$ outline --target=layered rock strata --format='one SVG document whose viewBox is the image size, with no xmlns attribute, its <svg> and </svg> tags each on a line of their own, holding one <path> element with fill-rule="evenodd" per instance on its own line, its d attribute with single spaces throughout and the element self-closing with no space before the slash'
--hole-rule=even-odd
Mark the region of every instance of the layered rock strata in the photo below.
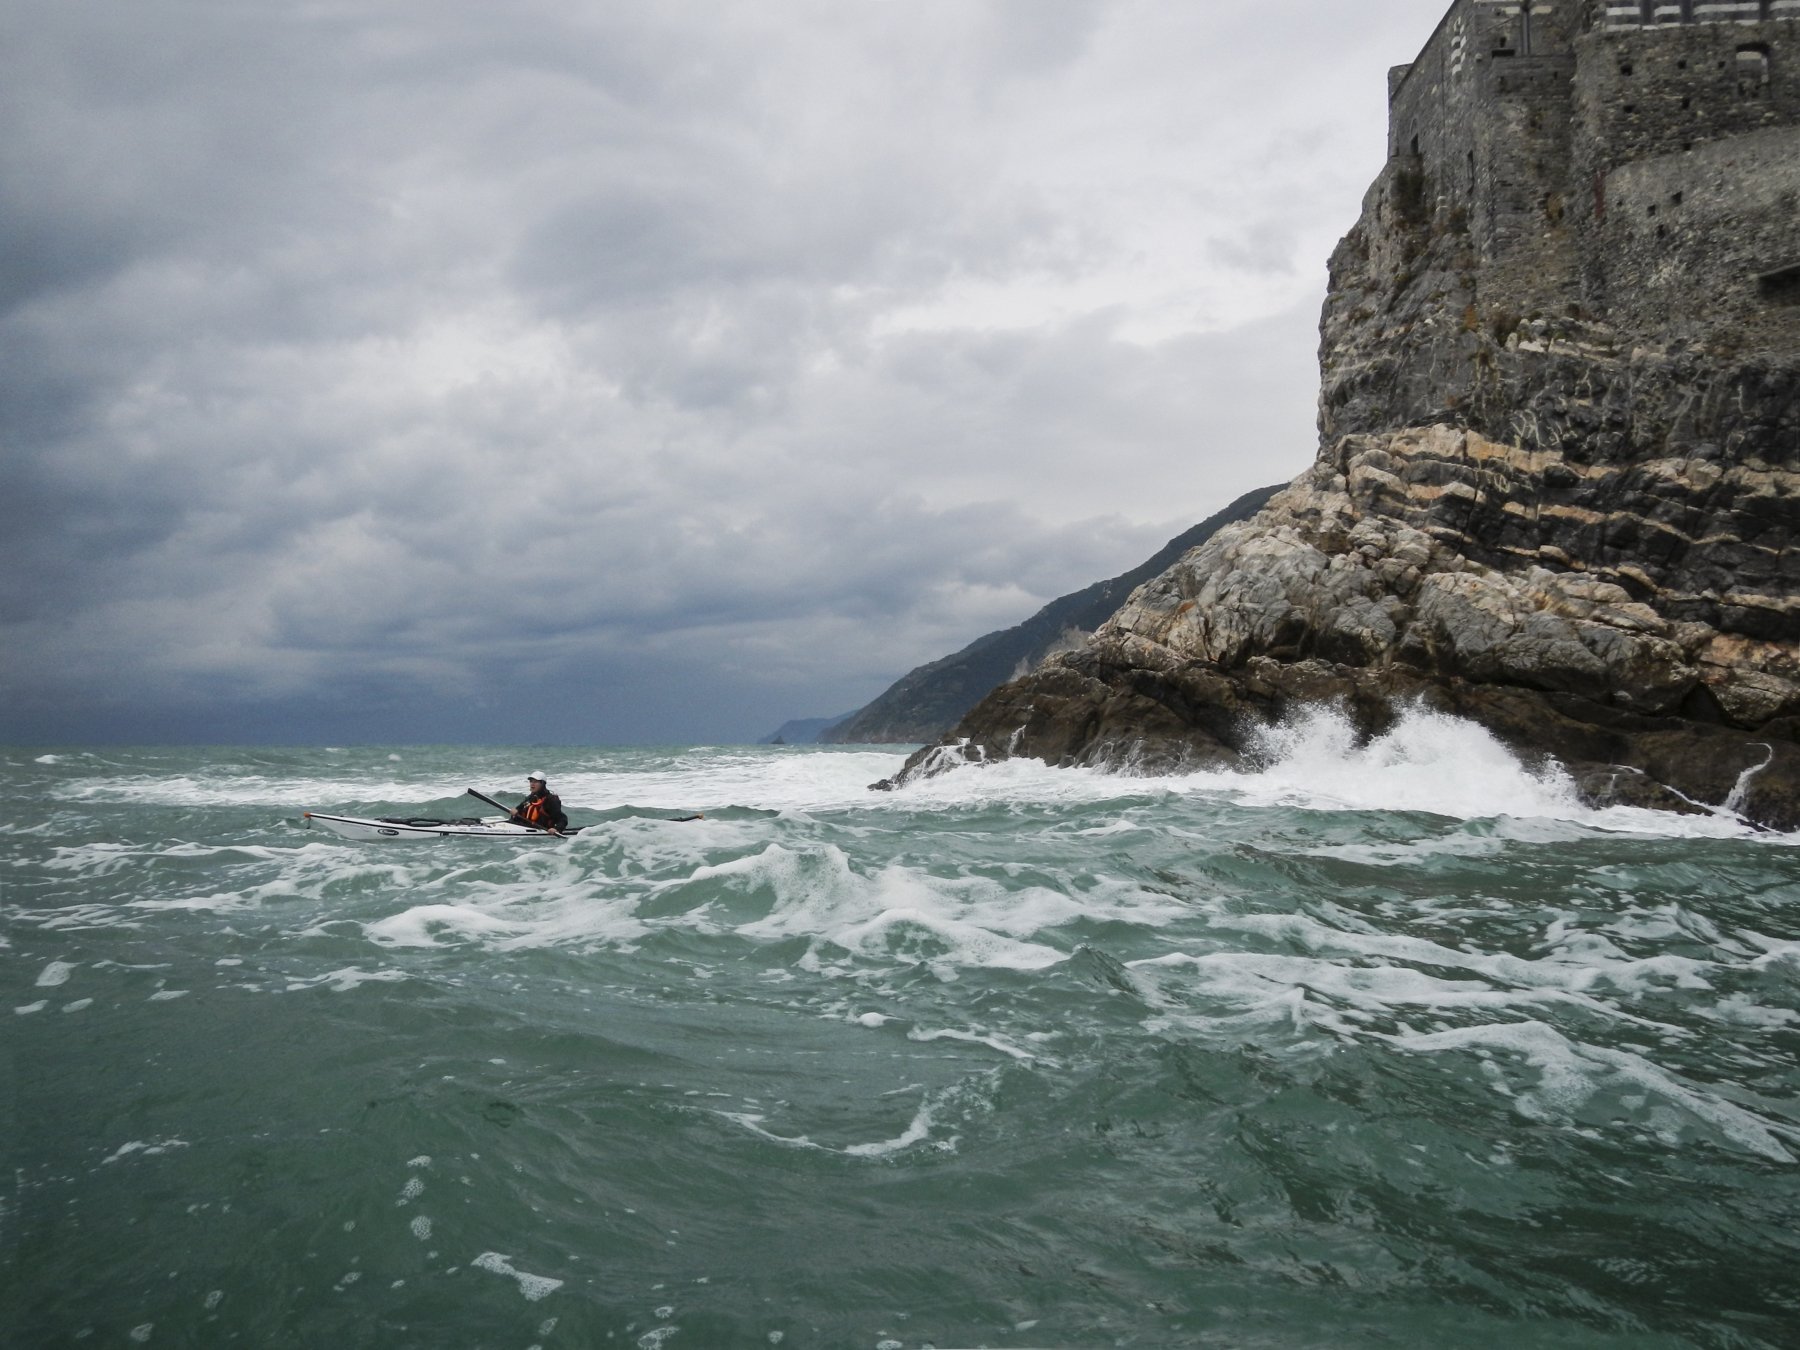
<svg viewBox="0 0 1800 1350">
<path fill-rule="evenodd" d="M 1258 744 L 1256 728 L 1312 703 L 1335 703 L 1372 734 L 1412 702 L 1478 720 L 1520 751 L 1561 759 L 1591 800 L 1730 810 L 1784 829 L 1800 823 L 1800 300 L 1780 280 L 1800 259 L 1800 83 L 1769 92 L 1750 123 L 1734 104 L 1679 146 L 1619 103 L 1620 71 L 1667 72 L 1668 109 L 1730 94 L 1717 72 L 1767 74 L 1770 53 L 1800 55 L 1792 21 L 1702 25 L 1665 34 L 1607 27 L 1604 6 L 1558 6 L 1563 27 L 1535 37 L 1560 44 L 1529 68 L 1488 45 L 1507 38 L 1502 8 L 1459 0 L 1419 60 L 1394 76 L 1395 151 L 1334 258 L 1322 324 L 1321 449 L 1316 463 L 1250 522 L 1227 527 L 1144 586 L 1082 647 L 991 693 L 948 738 L 957 758 L 1013 755 L 1148 771 L 1237 762 Z M 1437 99 L 1468 115 L 1468 147 L 1425 145 L 1406 130 Z M 1661 232 L 1646 224 L 1645 183 L 1663 195 Z M 947 759 L 942 749 L 922 753 L 901 777 Z M 1698 299 L 1691 279 L 1719 274 Z"/>
</svg>

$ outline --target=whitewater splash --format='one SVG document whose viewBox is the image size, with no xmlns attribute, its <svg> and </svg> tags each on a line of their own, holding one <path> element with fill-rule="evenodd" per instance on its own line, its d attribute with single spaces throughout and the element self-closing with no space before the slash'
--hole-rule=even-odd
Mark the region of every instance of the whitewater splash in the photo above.
<svg viewBox="0 0 1800 1350">
<path fill-rule="evenodd" d="M 1461 820 L 1531 820 L 1672 837 L 1744 837 L 1756 832 L 1723 804 L 1709 814 L 1682 816 L 1630 807 L 1592 808 L 1581 802 L 1569 774 L 1553 760 L 1527 765 L 1479 724 L 1419 707 L 1406 708 L 1386 733 L 1365 739 L 1344 714 L 1330 707 L 1314 707 L 1258 734 L 1248 757 L 1252 767 L 1141 778 L 1090 769 L 1049 769 L 1039 761 L 1016 759 L 959 766 L 903 788 L 901 797 L 947 804 L 987 799 L 1079 803 L 1216 793 L 1248 806 L 1340 811 L 1425 813 Z"/>
<path fill-rule="evenodd" d="M 1529 769 L 1482 726 L 1421 708 L 1407 709 L 1389 731 L 1364 741 L 1342 713 L 1317 707 L 1261 734 L 1254 757 L 1266 765 L 1242 790 L 1258 798 L 1308 806 L 1381 811 L 1428 812 L 1465 819 L 1505 816 L 1574 819 L 1584 815 L 1569 776 L 1554 762 Z"/>
</svg>

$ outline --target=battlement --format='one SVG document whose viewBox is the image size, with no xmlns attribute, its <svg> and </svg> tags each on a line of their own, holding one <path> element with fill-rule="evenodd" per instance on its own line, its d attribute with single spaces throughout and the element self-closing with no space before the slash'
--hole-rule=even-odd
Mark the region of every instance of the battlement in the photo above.
<svg viewBox="0 0 1800 1350">
<path fill-rule="evenodd" d="M 1682 0 L 1678 3 L 1673 0 L 1608 0 L 1604 9 L 1604 23 L 1607 28 L 1641 28 L 1703 23 L 1757 23 L 1786 18 L 1800 18 L 1800 0 Z"/>
</svg>

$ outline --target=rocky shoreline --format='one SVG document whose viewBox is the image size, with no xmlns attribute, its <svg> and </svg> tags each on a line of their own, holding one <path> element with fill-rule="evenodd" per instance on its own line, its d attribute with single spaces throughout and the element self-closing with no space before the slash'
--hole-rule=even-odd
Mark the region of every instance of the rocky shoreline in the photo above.
<svg viewBox="0 0 1800 1350">
<path fill-rule="evenodd" d="M 1380 734 L 1410 705 L 1475 720 L 1522 754 L 1559 759 L 1589 801 L 1689 810 L 1721 806 L 1775 828 L 1800 828 L 1800 691 L 1792 646 L 1734 635 L 1695 620 L 1670 619 L 1614 581 L 1531 563 L 1508 570 L 1482 563 L 1399 516 L 1359 505 L 1393 492 L 1394 465 L 1429 449 L 1466 463 L 1483 463 L 1494 447 L 1473 434 L 1439 426 L 1393 438 L 1359 438 L 1338 463 L 1317 465 L 1250 522 L 1228 527 L 1138 592 L 1089 643 L 990 693 L 942 744 L 917 753 L 890 787 L 953 762 L 1022 756 L 1147 774 L 1234 765 L 1255 754 L 1259 731 L 1310 705 L 1335 705 L 1366 735 Z"/>
<path fill-rule="evenodd" d="M 1361 218 L 1334 252 L 1321 327 L 1320 448 L 1316 463 L 1248 522 L 1228 526 L 1138 589 L 1086 644 L 991 692 L 942 743 L 919 752 L 889 787 L 953 762 L 1015 756 L 1141 772 L 1236 764 L 1255 751 L 1258 730 L 1308 705 L 1333 704 L 1371 736 L 1413 704 L 1473 719 L 1520 753 L 1560 760 L 1590 802 L 1729 812 L 1777 829 L 1800 827 L 1800 307 L 1767 286 L 1702 311 L 1604 300 L 1622 290 L 1595 242 L 1609 240 L 1603 175 L 1585 216 L 1548 191 L 1529 231 L 1501 240 L 1478 229 L 1483 208 L 1417 154 L 1397 153 L 1370 189 Z M 1800 254 L 1797 217 L 1762 214 L 1755 198 L 1735 232 Z M 1582 61 L 1614 60 L 1619 39 L 1597 29 L 1569 39 Z M 1548 81 L 1549 71 L 1529 112 L 1539 128 L 1567 94 Z M 1800 165 L 1800 126 L 1756 130 L 1756 145 L 1783 139 Z"/>
</svg>

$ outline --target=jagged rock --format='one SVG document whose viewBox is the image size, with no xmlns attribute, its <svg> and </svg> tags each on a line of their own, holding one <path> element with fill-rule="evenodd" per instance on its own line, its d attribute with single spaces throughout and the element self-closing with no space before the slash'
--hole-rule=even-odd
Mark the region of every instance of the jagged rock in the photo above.
<svg viewBox="0 0 1800 1350">
<path fill-rule="evenodd" d="M 1616 70 L 1629 54 L 1692 102 L 1723 98 L 1707 60 L 1651 61 L 1677 38 L 1688 57 L 1741 50 L 1745 25 L 1684 23 L 1670 32 L 1641 29 L 1596 0 L 1555 10 L 1532 62 L 1502 63 L 1468 33 L 1530 20 L 1460 0 L 1418 61 L 1394 77 L 1395 156 L 1370 190 L 1363 215 L 1334 253 L 1322 327 L 1319 459 L 1251 521 L 1226 527 L 1134 592 L 1082 649 L 1058 655 L 977 705 L 951 736 L 971 754 L 1150 771 L 1236 762 L 1254 743 L 1254 730 L 1308 703 L 1336 702 L 1367 735 L 1385 730 L 1408 700 L 1478 721 L 1523 753 L 1559 758 L 1590 800 L 1686 810 L 1727 806 L 1767 825 L 1800 827 L 1800 305 L 1774 272 L 1744 281 L 1746 249 L 1800 261 L 1800 80 L 1748 113 L 1736 103 L 1709 111 L 1714 139 L 1735 146 L 1680 159 L 1635 121 L 1620 131 Z M 1690 232 L 1639 229 L 1643 206 L 1674 201 L 1718 232 L 1713 255 Z M 1479 127 L 1519 132 L 1521 107 L 1533 118 L 1531 161 L 1479 159 L 1515 153 Z M 1765 48 L 1800 56 L 1793 20 L 1754 25 Z M 1671 199 L 1642 193 L 1705 168 Z"/>
</svg>

